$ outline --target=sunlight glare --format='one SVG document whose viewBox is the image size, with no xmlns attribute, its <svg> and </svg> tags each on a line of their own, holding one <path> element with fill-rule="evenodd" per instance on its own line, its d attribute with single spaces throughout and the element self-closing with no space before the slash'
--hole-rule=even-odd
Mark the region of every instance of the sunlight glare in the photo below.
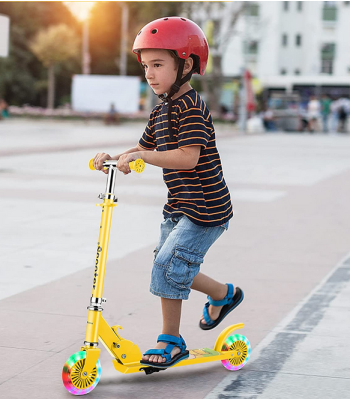
<svg viewBox="0 0 350 400">
<path fill-rule="evenodd" d="M 81 21 L 82 21 L 86 20 L 89 16 L 91 8 L 92 8 L 95 3 L 95 2 L 76 1 L 74 2 L 64 2 L 64 3 L 70 10 L 75 16 L 75 17 Z"/>
</svg>

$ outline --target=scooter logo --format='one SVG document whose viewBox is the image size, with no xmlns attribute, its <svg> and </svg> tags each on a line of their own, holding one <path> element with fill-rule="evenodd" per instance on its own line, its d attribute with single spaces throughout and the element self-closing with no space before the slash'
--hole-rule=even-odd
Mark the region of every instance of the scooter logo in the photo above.
<svg viewBox="0 0 350 400">
<path fill-rule="evenodd" d="M 97 289 L 96 288 L 96 284 L 98 273 L 98 267 L 100 254 L 102 251 L 102 247 L 100 246 L 98 246 L 97 251 L 95 266 L 95 271 L 93 283 L 93 290 Z"/>
</svg>

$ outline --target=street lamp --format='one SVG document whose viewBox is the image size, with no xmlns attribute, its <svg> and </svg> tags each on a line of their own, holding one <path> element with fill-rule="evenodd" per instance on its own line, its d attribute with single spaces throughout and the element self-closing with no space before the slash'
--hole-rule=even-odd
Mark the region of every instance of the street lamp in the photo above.
<svg viewBox="0 0 350 400">
<path fill-rule="evenodd" d="M 94 6 L 95 2 L 84 2 L 78 1 L 80 2 L 63 2 L 71 11 L 76 17 L 78 19 L 83 22 L 83 26 L 82 49 L 82 74 L 86 75 L 90 74 L 90 65 L 91 59 L 89 51 L 89 20 L 91 8 Z"/>
</svg>

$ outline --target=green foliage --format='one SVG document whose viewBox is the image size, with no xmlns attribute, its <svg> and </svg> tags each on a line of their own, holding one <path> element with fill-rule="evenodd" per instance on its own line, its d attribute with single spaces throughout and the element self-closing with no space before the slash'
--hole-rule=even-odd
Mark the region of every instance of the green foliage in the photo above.
<svg viewBox="0 0 350 400">
<path fill-rule="evenodd" d="M 66 61 L 77 57 L 80 43 L 80 41 L 73 30 L 64 24 L 49 26 L 47 29 L 39 31 L 28 45 L 31 50 L 43 64 L 46 67 Z"/>
<path fill-rule="evenodd" d="M 66 24 L 81 37 L 82 33 L 81 23 L 77 21 L 63 2 L 44 2 L 25 1 L 21 2 L 0 2 L 0 13 L 10 17 L 10 54 L 8 58 L 0 58 L 0 95 L 4 97 L 9 104 L 20 105 L 26 103 L 33 105 L 46 107 L 46 88 L 44 82 L 47 78 L 46 68 L 30 50 L 30 43 L 39 31 L 55 25 Z M 121 37 L 121 18 L 122 10 L 120 1 L 107 1 L 105 2 L 96 2 L 91 11 L 90 28 L 90 38 L 89 42 L 91 59 L 91 73 L 96 74 L 105 74 L 112 75 L 119 74 L 120 43 Z M 131 48 L 137 33 L 144 25 L 152 20 L 167 16 L 182 15 L 181 11 L 186 3 L 178 1 L 158 1 L 154 2 L 141 1 L 137 2 L 124 2 L 129 9 L 129 13 L 127 69 L 128 75 L 144 75 Z M 59 64 L 55 69 L 56 75 L 56 104 L 64 102 L 70 95 L 72 74 L 81 73 L 80 60 L 69 60 Z"/>
<path fill-rule="evenodd" d="M 67 8 L 60 2 L 29 2 L 0 2 L 0 13 L 10 17 L 10 53 L 8 58 L 0 58 L 0 95 L 4 97 L 9 104 L 20 105 L 27 103 L 32 105 L 45 106 L 46 102 L 46 90 L 35 84 L 38 81 L 47 79 L 47 72 L 45 68 L 29 49 L 29 45 L 30 39 L 36 35 L 38 31 L 44 28 L 61 23 L 67 24 L 72 28 L 80 35 L 81 28 L 79 24 L 75 19 Z M 72 74 L 80 71 L 79 63 L 75 62 L 66 63 L 63 69 L 63 77 L 59 72 L 57 75 L 57 97 L 70 92 Z M 69 76 L 68 81 L 65 75 Z"/>
<path fill-rule="evenodd" d="M 91 72 L 97 74 L 119 74 L 120 43 L 121 39 L 121 25 L 122 7 L 120 2 L 107 1 L 109 2 L 96 2 L 91 12 L 90 27 L 90 52 L 92 60 L 91 65 Z M 139 30 L 147 23 L 155 19 L 167 16 L 181 15 L 182 2 L 156 2 L 142 1 L 140 2 L 124 2 L 129 10 L 128 43 L 127 67 L 128 75 L 144 75 L 140 67 L 135 56 L 132 52 L 132 46 L 135 38 Z"/>
</svg>

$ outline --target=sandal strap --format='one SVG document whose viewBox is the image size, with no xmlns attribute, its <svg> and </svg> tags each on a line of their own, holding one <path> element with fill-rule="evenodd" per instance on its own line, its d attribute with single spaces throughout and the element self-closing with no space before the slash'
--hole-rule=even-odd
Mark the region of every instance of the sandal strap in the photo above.
<svg viewBox="0 0 350 400">
<path fill-rule="evenodd" d="M 165 353 L 165 349 L 149 349 L 151 350 L 147 350 L 144 354 L 145 355 L 163 355 Z"/>
<path fill-rule="evenodd" d="M 223 306 L 228 304 L 232 301 L 234 289 L 233 285 L 229 283 L 226 283 L 227 287 L 228 285 L 228 290 L 227 295 L 221 300 L 217 300 L 219 301 L 214 300 L 209 296 L 207 296 L 210 305 L 217 306 Z"/>
<path fill-rule="evenodd" d="M 151 349 L 145 352 L 144 355 L 160 355 L 165 358 L 168 363 L 171 359 L 171 352 L 174 348 L 175 347 L 179 347 L 181 351 L 181 353 L 185 351 L 186 349 L 186 344 L 184 340 L 180 334 L 180 338 L 177 337 L 172 335 L 170 335 L 162 334 L 158 336 L 157 342 L 161 342 L 168 343 L 168 344 L 165 349 Z"/>
<path fill-rule="evenodd" d="M 205 321 L 208 326 L 212 325 L 215 321 L 212 320 L 209 315 L 208 310 L 209 306 L 209 302 L 206 302 L 203 311 L 203 316 Z"/>
</svg>

